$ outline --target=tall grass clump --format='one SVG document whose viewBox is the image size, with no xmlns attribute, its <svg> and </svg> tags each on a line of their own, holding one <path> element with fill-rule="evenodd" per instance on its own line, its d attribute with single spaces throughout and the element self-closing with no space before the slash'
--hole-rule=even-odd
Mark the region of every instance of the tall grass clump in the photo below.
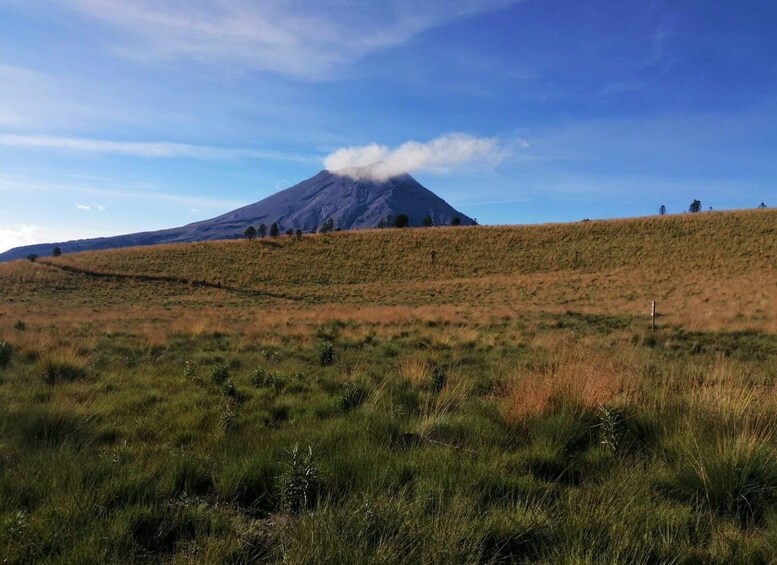
<svg viewBox="0 0 777 565">
<path fill-rule="evenodd" d="M 43 381 L 48 384 L 55 384 L 59 382 L 66 382 L 79 380 L 85 378 L 87 373 L 85 363 L 81 359 L 74 355 L 61 354 L 46 358 L 41 362 L 40 369 L 40 376 Z"/>
<path fill-rule="evenodd" d="M 738 437 L 721 439 L 711 444 L 697 444 L 687 450 L 687 454 L 682 460 L 676 479 L 676 489 L 694 502 L 706 505 L 714 512 L 735 518 L 743 527 L 763 522 L 767 512 L 777 501 L 777 454 L 771 444 L 772 433 L 762 433 L 754 435 L 742 435 Z"/>
</svg>

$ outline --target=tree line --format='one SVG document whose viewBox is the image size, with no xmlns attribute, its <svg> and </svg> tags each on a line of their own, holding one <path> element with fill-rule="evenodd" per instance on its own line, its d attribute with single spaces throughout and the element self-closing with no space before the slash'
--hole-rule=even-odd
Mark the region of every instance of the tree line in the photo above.
<svg viewBox="0 0 777 565">
<path fill-rule="evenodd" d="M 693 199 L 689 206 L 688 212 L 693 213 L 697 213 L 701 212 L 702 208 L 702 203 L 699 199 Z M 667 208 L 663 203 L 659 208 L 659 215 L 667 215 Z M 759 209 L 766 209 L 767 205 L 763 201 L 756 207 Z M 712 211 L 712 207 L 709 207 L 709 210 Z"/>
<path fill-rule="evenodd" d="M 390 215 L 380 220 L 377 226 L 379 228 L 405 228 L 410 227 L 410 219 L 408 215 L 404 214 L 399 214 L 395 217 Z M 263 238 L 268 235 L 268 230 L 266 225 L 262 222 L 257 228 L 250 226 L 245 229 L 244 234 L 245 239 L 252 240 L 258 237 Z M 335 227 L 334 219 L 331 217 L 320 226 L 314 226 L 309 233 L 320 233 L 325 234 L 334 231 L 340 231 L 341 227 Z M 280 236 L 280 228 L 277 222 L 274 222 L 269 229 L 269 236 L 274 238 Z M 422 220 L 422 227 L 431 227 L 435 225 L 432 216 L 428 214 Z M 300 229 L 295 230 L 290 228 L 285 231 L 287 236 L 294 236 L 301 237 L 304 232 Z M 461 226 L 461 217 L 453 217 L 450 223 L 451 226 Z M 477 226 L 477 220 L 473 221 Z"/>
</svg>

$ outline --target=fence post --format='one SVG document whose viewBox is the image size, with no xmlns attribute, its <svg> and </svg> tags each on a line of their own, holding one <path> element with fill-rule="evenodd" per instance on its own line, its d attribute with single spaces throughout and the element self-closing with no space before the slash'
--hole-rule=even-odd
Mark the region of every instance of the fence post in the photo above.
<svg viewBox="0 0 777 565">
<path fill-rule="evenodd" d="M 651 302 L 651 330 L 655 332 L 656 323 L 655 325 L 656 319 L 656 302 L 655 300 Z"/>
</svg>

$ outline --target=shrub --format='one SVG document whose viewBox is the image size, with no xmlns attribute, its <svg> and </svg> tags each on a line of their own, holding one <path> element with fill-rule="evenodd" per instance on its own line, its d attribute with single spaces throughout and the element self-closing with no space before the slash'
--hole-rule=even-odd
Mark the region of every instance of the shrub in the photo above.
<svg viewBox="0 0 777 565">
<path fill-rule="evenodd" d="M 605 406 L 599 406 L 599 421 L 597 425 L 600 437 L 600 442 L 606 449 L 614 454 L 618 453 L 622 448 L 622 440 L 624 433 L 624 420 L 620 412 L 616 409 Z"/>
<path fill-rule="evenodd" d="M 340 390 L 336 403 L 338 409 L 342 411 L 346 411 L 359 406 L 366 399 L 366 390 L 364 386 L 359 383 L 353 382 L 348 382 Z"/>
<path fill-rule="evenodd" d="M 325 342 L 321 347 L 319 353 L 319 361 L 322 366 L 327 366 L 332 364 L 334 360 L 334 348 L 332 342 Z"/>
<path fill-rule="evenodd" d="M 694 199 L 690 205 L 689 208 L 689 212 L 694 213 L 700 212 L 702 205 L 701 201 L 697 199 Z"/>
<path fill-rule="evenodd" d="M 451 226 L 459 226 L 461 225 L 461 221 L 460 217 L 454 217 L 451 221 Z"/>
<path fill-rule="evenodd" d="M 244 237 L 249 240 L 249 241 L 254 239 L 256 237 L 257 233 L 256 228 L 252 227 L 254 226 L 250 226 L 245 230 L 244 235 Z"/>
<path fill-rule="evenodd" d="M 53 257 L 57 257 L 61 256 L 62 253 L 61 248 L 57 246 L 58 247 L 54 247 L 52 251 L 52 255 Z"/>
<path fill-rule="evenodd" d="M 198 374 L 197 365 L 191 361 L 187 360 L 184 365 L 184 377 L 188 380 L 195 380 L 198 378 Z"/>
<path fill-rule="evenodd" d="M 405 214 L 399 214 L 396 218 L 394 223 L 395 227 L 400 228 L 405 228 L 409 226 L 409 217 Z"/>
<path fill-rule="evenodd" d="M 214 366 L 211 371 L 211 381 L 215 384 L 220 386 L 227 382 L 230 376 L 230 371 L 228 363 L 221 363 Z"/>
<path fill-rule="evenodd" d="M 260 367 L 252 372 L 250 376 L 250 381 L 252 385 L 256 388 L 261 388 L 266 386 L 268 376 L 266 370 Z"/>
<path fill-rule="evenodd" d="M 315 502 L 318 495 L 321 477 L 313 453 L 312 447 L 308 447 L 307 451 L 300 450 L 296 444 L 290 453 L 290 461 L 287 471 L 283 477 L 281 499 L 284 509 L 293 513 L 298 513 L 303 510 L 310 508 Z"/>
<path fill-rule="evenodd" d="M 432 217 L 429 214 L 425 215 L 425 216 L 422 221 L 422 225 L 425 227 L 430 227 L 434 225 L 434 222 Z"/>
<path fill-rule="evenodd" d="M 272 373 L 269 377 L 267 381 L 267 386 L 275 392 L 280 391 L 285 385 L 286 381 L 280 374 L 276 373 Z"/>
<path fill-rule="evenodd" d="M 0 368 L 6 368 L 10 362 L 12 351 L 11 345 L 6 342 L 0 342 Z"/>
<path fill-rule="evenodd" d="M 262 349 L 261 354 L 267 361 L 276 362 L 280 359 L 279 353 L 273 349 Z"/>
<path fill-rule="evenodd" d="M 323 223 L 319 229 L 319 233 L 326 234 L 332 232 L 334 229 L 334 222 L 333 218 L 329 218 L 326 222 Z"/>
<path fill-rule="evenodd" d="M 36 254 L 29 254 L 27 257 L 27 258 L 30 262 L 34 262 L 38 259 L 38 255 Z"/>
<path fill-rule="evenodd" d="M 230 405 L 228 405 L 222 414 L 220 419 L 220 423 L 221 429 L 225 432 L 230 431 L 235 428 L 236 422 L 236 416 Z"/>
<path fill-rule="evenodd" d="M 224 394 L 229 397 L 234 399 L 238 397 L 238 392 L 236 387 L 230 378 L 222 383 L 221 387 Z"/>
<path fill-rule="evenodd" d="M 25 322 L 21 320 L 17 320 L 13 328 L 17 331 L 25 331 L 26 327 L 26 326 Z"/>
<path fill-rule="evenodd" d="M 270 228 L 270 232 L 269 233 L 271 237 L 276 237 L 278 236 L 280 232 L 279 227 L 277 223 L 273 223 Z"/>
<path fill-rule="evenodd" d="M 432 370 L 431 379 L 432 387 L 435 392 L 440 392 L 444 388 L 447 378 L 446 374 L 443 368 L 439 366 L 434 366 Z"/>
<path fill-rule="evenodd" d="M 251 384 L 256 388 L 269 388 L 276 392 L 280 391 L 286 385 L 286 381 L 279 373 L 269 373 L 261 367 L 254 370 L 250 377 Z"/>
</svg>

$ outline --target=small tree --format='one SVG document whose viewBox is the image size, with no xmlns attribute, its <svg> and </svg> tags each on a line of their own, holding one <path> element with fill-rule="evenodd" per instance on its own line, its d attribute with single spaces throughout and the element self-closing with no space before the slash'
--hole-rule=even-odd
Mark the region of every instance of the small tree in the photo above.
<svg viewBox="0 0 777 565">
<path fill-rule="evenodd" d="M 56 246 L 57 247 L 54 247 L 52 251 L 52 255 L 53 257 L 57 257 L 61 256 L 62 252 L 60 247 Z"/>
<path fill-rule="evenodd" d="M 294 230 L 292 228 L 288 228 L 285 233 L 286 233 L 287 236 L 292 236 L 294 234 Z"/>
<path fill-rule="evenodd" d="M 265 224 L 261 223 L 258 228 L 258 232 L 261 238 L 264 238 L 267 234 L 267 228 Z"/>
<path fill-rule="evenodd" d="M 319 229 L 319 233 L 326 234 L 332 232 L 334 228 L 334 222 L 333 218 L 330 217 L 326 222 L 323 223 Z"/>
<path fill-rule="evenodd" d="M 38 255 L 36 254 L 29 254 L 27 257 L 27 259 L 31 262 L 35 262 L 38 257 Z"/>
<path fill-rule="evenodd" d="M 428 214 L 423 218 L 422 223 L 424 227 L 430 227 L 434 225 L 434 223 L 432 217 Z"/>
<path fill-rule="evenodd" d="M 659 209 L 659 215 L 665 215 L 667 210 L 666 211 L 666 206 L 662 204 Z"/>
<path fill-rule="evenodd" d="M 767 207 L 767 205 L 763 202 L 761 202 L 758 207 L 760 209 L 766 209 Z"/>
<path fill-rule="evenodd" d="M 694 213 L 700 212 L 702 205 L 701 201 L 696 199 L 694 199 L 690 205 L 689 208 L 689 212 Z"/>
<path fill-rule="evenodd" d="M 249 241 L 254 239 L 256 237 L 257 231 L 253 226 L 249 226 L 245 231 L 244 234 L 245 238 L 249 240 Z"/>
<path fill-rule="evenodd" d="M 296 231 L 296 236 L 297 238 L 301 238 L 303 234 L 302 230 L 298 228 Z"/>
<path fill-rule="evenodd" d="M 409 217 L 405 214 L 399 214 L 396 218 L 394 223 L 395 227 L 400 228 L 405 228 L 409 226 Z"/>
<path fill-rule="evenodd" d="M 274 222 L 271 226 L 270 231 L 269 233 L 271 237 L 277 237 L 280 233 L 278 224 Z"/>
<path fill-rule="evenodd" d="M 461 218 L 459 217 L 454 217 L 451 221 L 451 226 L 460 226 L 461 224 Z"/>
</svg>

